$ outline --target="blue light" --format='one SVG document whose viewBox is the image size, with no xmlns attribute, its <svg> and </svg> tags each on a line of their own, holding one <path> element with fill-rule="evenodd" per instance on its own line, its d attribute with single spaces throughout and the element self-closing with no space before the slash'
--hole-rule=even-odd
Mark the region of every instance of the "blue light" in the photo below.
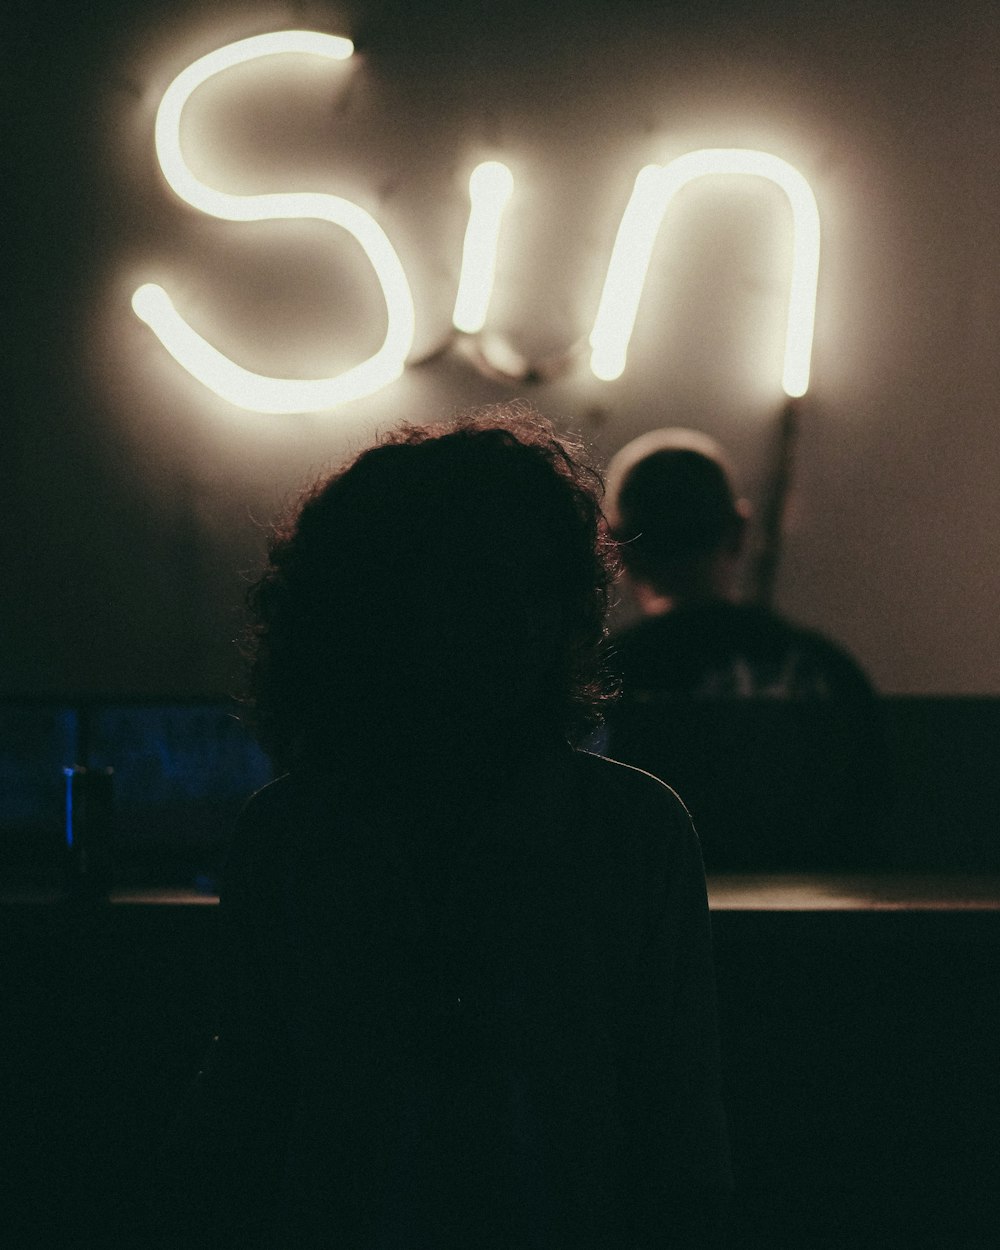
<svg viewBox="0 0 1000 1250">
<path fill-rule="evenodd" d="M 65 836 L 67 847 L 72 850 L 74 844 L 73 831 L 73 779 L 76 772 L 76 768 L 64 766 L 63 771 L 66 781 L 65 814 Z"/>
</svg>

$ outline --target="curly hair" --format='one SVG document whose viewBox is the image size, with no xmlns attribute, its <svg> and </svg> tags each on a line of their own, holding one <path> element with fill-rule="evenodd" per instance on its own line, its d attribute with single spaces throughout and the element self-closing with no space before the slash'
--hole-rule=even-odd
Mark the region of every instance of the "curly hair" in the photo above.
<svg viewBox="0 0 1000 1250">
<path fill-rule="evenodd" d="M 273 530 L 267 567 L 248 593 L 251 621 L 243 642 L 249 665 L 249 704 L 257 735 L 279 767 L 355 768 L 375 758 L 496 740 L 503 734 L 537 732 L 577 741 L 600 721 L 602 709 L 615 691 L 601 664 L 610 589 L 617 568 L 615 549 L 600 512 L 601 478 L 578 443 L 556 435 L 551 425 L 525 403 L 471 411 L 442 424 L 397 427 L 306 493 L 291 517 Z"/>
</svg>

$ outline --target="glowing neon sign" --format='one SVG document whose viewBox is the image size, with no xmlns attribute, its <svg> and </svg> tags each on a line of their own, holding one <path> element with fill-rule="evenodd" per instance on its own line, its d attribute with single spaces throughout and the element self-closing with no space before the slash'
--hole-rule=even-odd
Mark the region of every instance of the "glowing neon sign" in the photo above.
<svg viewBox="0 0 1000 1250">
<path fill-rule="evenodd" d="M 131 303 L 136 314 L 149 325 L 171 355 L 202 384 L 239 407 L 261 412 L 282 413 L 317 411 L 374 393 L 401 375 L 413 342 L 415 315 L 410 288 L 398 256 L 373 216 L 347 199 L 320 193 L 296 193 L 247 196 L 223 193 L 200 181 L 186 164 L 180 142 L 181 115 L 190 96 L 203 83 L 232 66 L 276 54 L 297 53 L 343 61 L 354 53 L 350 40 L 312 32 L 288 31 L 245 39 L 200 58 L 181 73 L 167 89 L 158 108 L 155 130 L 156 151 L 165 179 L 178 196 L 193 207 L 222 220 L 239 221 L 309 218 L 330 222 L 348 231 L 363 248 L 380 282 L 389 322 L 382 347 L 372 357 L 334 377 L 298 381 L 269 377 L 246 370 L 221 353 L 184 321 L 163 288 L 150 283 L 136 290 Z"/>
<path fill-rule="evenodd" d="M 503 213 L 513 191 L 513 178 L 507 166 L 499 162 L 491 161 L 478 165 L 472 174 L 469 185 L 471 208 L 463 248 L 463 256 L 459 285 L 452 323 L 461 332 L 475 334 L 484 327 L 494 282 L 499 232 Z"/>
<path fill-rule="evenodd" d="M 599 379 L 614 380 L 624 371 L 629 343 L 653 247 L 666 210 L 676 193 L 690 181 L 712 174 L 741 174 L 763 177 L 777 184 L 787 194 L 793 213 L 793 260 L 782 384 L 787 396 L 801 397 L 808 387 L 818 273 L 820 232 L 818 210 L 813 192 L 802 175 L 784 160 L 763 152 L 741 149 L 706 149 L 688 153 L 663 166 L 649 165 L 639 172 L 616 238 L 590 342 L 592 348 L 591 369 Z"/>
<path fill-rule="evenodd" d="M 230 67 L 276 54 L 300 54 L 346 62 L 354 53 L 350 40 L 309 31 L 284 31 L 241 40 L 200 58 L 179 74 L 164 93 L 156 115 L 155 141 L 160 167 L 169 186 L 184 202 L 209 215 L 234 222 L 302 218 L 326 221 L 348 231 L 361 245 L 377 277 L 386 304 L 388 323 L 383 346 L 365 361 L 333 377 L 306 380 L 268 377 L 245 369 L 219 351 L 185 321 L 162 286 L 147 284 L 135 291 L 131 306 L 179 364 L 209 389 L 238 407 L 266 413 L 315 412 L 372 394 L 401 375 L 413 344 L 415 315 L 410 287 L 396 251 L 372 215 L 346 198 L 320 193 L 237 195 L 222 192 L 199 180 L 186 163 L 180 141 L 181 114 L 197 87 Z M 601 380 L 612 381 L 622 374 L 652 251 L 667 208 L 678 191 L 694 179 L 713 174 L 738 174 L 766 178 L 784 190 L 793 211 L 793 254 L 782 384 L 787 396 L 803 396 L 809 383 L 819 257 L 819 215 L 813 191 L 800 173 L 776 155 L 745 149 L 705 149 L 687 153 L 664 166 L 650 165 L 640 171 L 618 230 L 591 336 L 591 371 Z M 453 318 L 454 329 L 465 335 L 477 335 L 485 325 L 494 283 L 501 222 L 515 184 L 507 166 L 492 160 L 476 167 L 469 182 L 470 207 Z"/>
</svg>

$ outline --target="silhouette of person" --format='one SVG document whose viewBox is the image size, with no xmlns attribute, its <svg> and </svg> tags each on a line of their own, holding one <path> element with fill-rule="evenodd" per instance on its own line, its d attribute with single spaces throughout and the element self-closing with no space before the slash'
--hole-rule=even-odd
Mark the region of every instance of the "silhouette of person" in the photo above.
<svg viewBox="0 0 1000 1250">
<path fill-rule="evenodd" d="M 604 1250 L 717 1244 L 729 1182 L 705 885 L 697 840 L 685 809 L 670 790 L 648 775 L 575 749 L 610 697 L 600 664 L 614 551 L 600 516 L 597 473 L 528 406 L 512 405 L 432 426 L 395 429 L 313 490 L 273 539 L 268 567 L 251 593 L 251 691 L 258 732 L 285 775 L 252 798 L 238 823 L 223 887 L 220 1032 L 165 1151 L 165 1187 L 175 1195 L 166 1244 L 414 1250 Z"/>
<path fill-rule="evenodd" d="M 874 690 L 858 664 L 841 648 L 817 632 L 800 627 L 761 604 L 741 602 L 735 589 L 747 542 L 749 507 L 734 491 L 731 469 L 720 444 L 696 430 L 667 429 L 651 432 L 626 445 L 609 463 L 607 513 L 640 618 L 612 639 L 612 664 L 621 676 L 623 699 L 610 718 L 605 745 L 609 754 L 654 772 L 675 786 L 692 812 L 710 869 L 852 867 L 859 852 L 860 826 L 878 809 L 884 763 Z"/>
</svg>

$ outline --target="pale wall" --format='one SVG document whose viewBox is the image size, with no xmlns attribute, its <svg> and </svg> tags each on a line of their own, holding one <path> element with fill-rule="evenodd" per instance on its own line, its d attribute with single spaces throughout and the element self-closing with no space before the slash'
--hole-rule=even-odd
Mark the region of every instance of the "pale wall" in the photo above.
<svg viewBox="0 0 1000 1250">
<path fill-rule="evenodd" d="M 11 357 L 9 578 L 0 687 L 12 692 L 209 693 L 230 683 L 243 572 L 260 557 L 262 524 L 300 483 L 400 416 L 424 421 L 466 404 L 525 395 L 561 424 L 584 432 L 604 460 L 631 436 L 664 423 L 700 426 L 730 446 L 750 500 L 760 502 L 777 419 L 789 238 L 788 213 L 780 191 L 744 180 L 688 188 L 659 241 L 624 376 L 598 384 L 581 356 L 563 376 L 541 386 L 490 381 L 452 351 L 408 373 L 377 395 L 327 414 L 285 417 L 240 413 L 184 375 L 128 307 L 138 281 L 161 280 L 199 323 L 248 368 L 305 375 L 343 368 L 378 347 L 382 310 L 369 269 L 333 226 L 241 225 L 213 221 L 179 203 L 160 179 L 151 142 L 156 103 L 169 78 L 198 55 L 245 35 L 295 26 L 352 34 L 364 48 L 351 74 L 252 76 L 206 87 L 188 139 L 203 176 L 236 191 L 315 189 L 356 199 L 378 217 L 400 254 L 417 304 L 417 356 L 447 339 L 467 208 L 465 181 L 477 159 L 504 158 L 515 174 L 489 327 L 533 360 L 560 354 L 589 332 L 618 221 L 639 166 L 703 147 L 758 147 L 786 158 L 808 178 L 819 203 L 823 235 L 812 387 L 803 402 L 798 484 L 778 587 L 779 606 L 848 644 L 887 692 L 1000 694 L 997 622 L 997 300 L 998 22 L 993 4 L 692 5 L 670 13 L 661 4 L 533 6 L 128 4 L 110 0 L 83 15 L 21 17 L 14 96 L 19 244 L 11 283 L 19 313 Z"/>
</svg>

